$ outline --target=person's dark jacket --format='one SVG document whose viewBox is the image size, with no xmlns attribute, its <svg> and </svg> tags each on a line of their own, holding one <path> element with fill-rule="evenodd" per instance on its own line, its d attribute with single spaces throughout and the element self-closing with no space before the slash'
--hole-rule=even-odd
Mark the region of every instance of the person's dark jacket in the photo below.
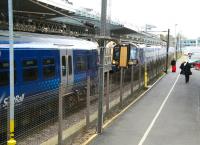
<svg viewBox="0 0 200 145">
<path fill-rule="evenodd" d="M 184 62 L 182 63 L 181 63 L 180 67 L 181 71 L 180 74 L 184 74 L 184 66 L 185 62 Z"/>
<path fill-rule="evenodd" d="M 185 64 L 183 71 L 184 69 L 184 74 L 187 75 L 192 75 L 191 68 L 191 64 L 187 62 L 186 65 Z"/>
</svg>

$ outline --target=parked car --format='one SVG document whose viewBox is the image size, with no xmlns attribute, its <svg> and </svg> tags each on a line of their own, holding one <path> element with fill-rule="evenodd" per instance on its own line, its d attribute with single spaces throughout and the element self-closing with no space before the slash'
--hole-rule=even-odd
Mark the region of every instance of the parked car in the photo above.
<svg viewBox="0 0 200 145">
<path fill-rule="evenodd" d="M 192 67 L 196 68 L 194 67 L 198 67 L 198 65 L 200 65 L 200 53 L 194 53 L 190 56 L 192 57 L 189 57 L 189 61 L 188 59 L 189 63 L 193 66 Z M 199 67 L 200 67 L 200 66 L 199 66 Z"/>
<path fill-rule="evenodd" d="M 196 70 L 200 70 L 200 60 L 196 61 L 193 63 L 193 65 Z"/>
</svg>

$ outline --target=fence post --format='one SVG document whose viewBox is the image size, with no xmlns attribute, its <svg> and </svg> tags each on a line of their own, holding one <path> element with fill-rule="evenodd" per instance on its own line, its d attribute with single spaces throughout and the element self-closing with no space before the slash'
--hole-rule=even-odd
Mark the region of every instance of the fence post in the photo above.
<svg viewBox="0 0 200 145">
<path fill-rule="evenodd" d="M 155 74 L 154 77 L 158 76 L 157 75 L 157 61 L 154 62 L 154 66 L 155 72 L 154 70 Z"/>
<path fill-rule="evenodd" d="M 147 67 L 147 63 L 145 61 L 144 68 L 144 87 L 147 88 L 148 80 L 148 73 L 147 70 L 148 72 Z M 149 79 L 150 77 L 150 72 L 149 74 Z"/>
<path fill-rule="evenodd" d="M 131 95 L 133 95 L 133 83 L 134 75 L 133 71 L 134 69 L 134 65 L 132 65 L 131 68 Z"/>
<path fill-rule="evenodd" d="M 155 64 L 156 70 L 156 78 L 158 74 L 158 62 L 156 57 L 156 66 Z"/>
<path fill-rule="evenodd" d="M 110 97 L 109 90 L 110 92 L 109 78 L 109 70 L 107 73 L 107 81 L 106 85 L 107 83 L 106 88 L 106 113 L 110 112 L 109 111 L 110 106 L 109 105 Z"/>
<path fill-rule="evenodd" d="M 141 87 L 141 72 L 142 74 L 141 69 L 141 64 L 139 64 L 139 90 Z"/>
<path fill-rule="evenodd" d="M 90 120 L 90 76 L 87 76 L 87 102 L 86 115 L 86 127 L 89 128 Z"/>
<path fill-rule="evenodd" d="M 11 139 L 10 138 L 10 119 L 9 121 L 10 117 L 10 101 L 8 101 L 7 115 L 7 140 Z"/>
<path fill-rule="evenodd" d="M 122 87 L 123 83 L 123 68 L 121 66 L 120 73 L 120 103 L 122 107 L 122 99 L 123 91 Z"/>
<path fill-rule="evenodd" d="M 63 106 L 62 101 L 63 103 L 62 99 L 63 101 L 63 85 L 61 82 L 59 89 L 59 115 L 58 113 L 59 117 L 59 122 L 58 126 L 59 124 L 58 129 L 58 145 L 62 145 L 62 129 L 63 115 L 62 117 L 63 113 Z"/>
</svg>

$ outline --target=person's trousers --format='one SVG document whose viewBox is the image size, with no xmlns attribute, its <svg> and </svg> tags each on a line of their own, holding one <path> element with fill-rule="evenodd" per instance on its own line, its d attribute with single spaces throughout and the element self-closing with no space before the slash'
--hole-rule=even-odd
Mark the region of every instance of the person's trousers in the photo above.
<svg viewBox="0 0 200 145">
<path fill-rule="evenodd" d="M 185 75 L 185 82 L 188 83 L 189 81 L 189 75 Z"/>
</svg>

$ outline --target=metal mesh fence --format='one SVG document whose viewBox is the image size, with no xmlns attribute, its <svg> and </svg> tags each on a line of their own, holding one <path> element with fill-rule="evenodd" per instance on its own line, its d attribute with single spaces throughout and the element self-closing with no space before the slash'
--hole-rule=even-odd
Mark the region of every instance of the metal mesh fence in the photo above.
<svg viewBox="0 0 200 145">
<path fill-rule="evenodd" d="M 58 115 L 57 111 L 58 105 L 58 89 L 54 89 L 54 90 L 49 91 L 37 94 L 38 95 L 28 96 L 28 98 L 21 104 L 19 104 L 15 106 L 15 136 L 17 139 L 23 136 L 23 137 L 27 137 L 38 130 L 41 130 L 57 120 Z M 7 119 L 7 115 L 8 109 L 4 109 L 6 110 L 2 110 L 2 111 L 4 115 L 3 116 L 1 132 L 3 136 L 0 141 L 1 144 L 5 144 L 7 137 L 7 129 L 6 129 L 8 121 L 5 119 Z"/>
<path fill-rule="evenodd" d="M 33 144 L 33 145 L 40 144 L 44 142 L 48 143 L 53 137 L 58 143 L 58 135 L 60 123 L 59 124 L 59 119 L 61 119 L 62 130 L 62 134 L 63 138 L 70 137 L 74 132 L 72 128 L 76 128 L 80 129 L 86 126 L 91 126 L 92 122 L 94 122 L 97 117 L 98 101 L 98 77 L 96 76 L 91 78 L 86 77 L 83 81 L 72 85 L 67 85 L 63 84 L 59 88 L 44 92 L 36 95 L 28 96 L 28 99 L 24 102 L 15 106 L 15 137 L 18 144 L 22 145 Z M 105 73 L 104 78 L 105 79 L 104 84 L 105 89 L 104 94 L 104 111 L 109 112 L 115 105 L 120 104 L 120 96 L 122 96 L 122 101 L 129 95 L 138 89 L 143 87 L 144 83 L 144 77 L 145 65 L 137 65 L 132 68 L 130 67 L 122 70 L 123 72 L 119 70 L 111 73 Z M 147 64 L 147 68 L 149 83 L 158 75 L 165 70 L 165 58 L 156 60 L 156 62 L 150 62 Z M 6 144 L 7 137 L 8 123 L 8 109 L 0 109 L 1 122 L 0 123 L 0 144 Z M 60 96 L 62 96 L 62 102 L 60 105 L 59 102 Z M 169 62 L 170 62 L 174 55 L 169 56 Z M 59 108 L 61 106 L 62 110 L 59 114 Z M 60 113 L 61 113 L 62 118 L 58 118 Z M 120 90 L 120 84 L 123 86 Z M 123 77 L 121 82 L 120 76 Z M 94 124 L 93 128 L 94 130 L 95 126 Z"/>
</svg>

